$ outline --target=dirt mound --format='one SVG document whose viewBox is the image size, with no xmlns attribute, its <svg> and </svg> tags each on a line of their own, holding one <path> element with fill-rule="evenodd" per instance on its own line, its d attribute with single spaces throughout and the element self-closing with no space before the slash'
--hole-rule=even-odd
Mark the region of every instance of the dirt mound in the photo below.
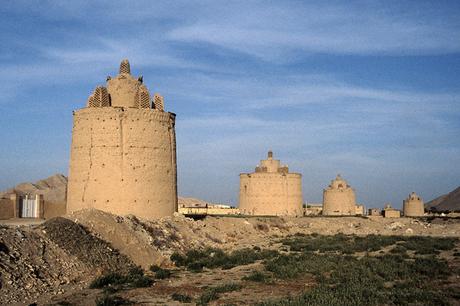
<svg viewBox="0 0 460 306">
<path fill-rule="evenodd" d="M 53 244 L 50 240 L 45 237 L 38 231 L 32 231 L 28 229 L 18 228 L 8 228 L 4 227 L 0 229 L 0 243 L 1 247 L 0 254 L 0 304 L 11 304 L 17 302 L 24 302 L 30 299 L 36 298 L 44 293 L 57 294 L 66 286 L 72 283 L 74 285 L 80 282 L 82 276 L 89 272 L 85 265 L 72 256 L 64 252 Z"/>
<path fill-rule="evenodd" d="M 42 231 L 51 241 L 55 243 L 68 254 L 76 257 L 84 264 L 88 267 L 98 269 L 102 272 L 115 271 L 127 271 L 134 266 L 131 260 L 126 256 L 121 254 L 109 244 L 103 240 L 94 236 L 82 226 L 68 219 L 58 217 L 50 220 L 41 225 Z"/>
<path fill-rule="evenodd" d="M 208 217 L 203 220 L 193 220 L 180 215 L 153 220 L 147 220 L 129 216 L 122 217 L 95 210 L 83 210 L 68 216 L 74 221 L 81 224 L 94 235 L 104 240 L 128 257 L 136 264 L 146 268 L 153 264 L 165 266 L 171 266 L 170 255 L 176 251 L 183 252 L 192 248 L 202 248 L 208 246 L 231 250 L 256 246 L 270 248 L 274 240 L 290 235 L 298 233 L 310 234 L 315 233 L 330 235 L 339 233 L 363 235 L 375 234 L 392 235 L 409 235 L 458 236 L 460 232 L 460 222 L 456 221 L 448 226 L 410 218 L 393 219 L 349 217 L 339 218 L 318 217 L 314 218 L 295 218 L 291 217 L 271 218 L 255 217 L 251 218 L 235 217 Z"/>
<path fill-rule="evenodd" d="M 165 235 L 161 230 L 155 232 L 153 235 L 148 232 L 148 227 L 136 218 L 132 216 L 123 217 L 96 210 L 87 210 L 73 213 L 69 218 L 82 225 L 94 234 L 108 242 L 115 248 L 133 260 L 136 264 L 146 268 L 153 264 L 164 264 L 164 258 L 156 246 L 157 241 Z"/>
<path fill-rule="evenodd" d="M 181 216 L 150 220 L 141 219 L 134 216 L 118 216 L 98 210 L 83 210 L 68 216 L 73 220 L 86 228 L 93 234 L 108 242 L 122 253 L 132 259 L 136 264 L 146 268 L 153 264 L 160 265 L 170 265 L 169 257 L 175 251 L 183 251 L 193 247 L 202 247 L 210 242 L 212 243 L 205 232 L 197 235 L 195 227 L 202 223 L 194 221 Z"/>
<path fill-rule="evenodd" d="M 121 254 L 108 243 L 90 233 L 82 226 L 64 218 L 54 218 L 41 225 L 32 227 L 0 227 L 0 304 L 21 304 L 28 303 L 44 295 L 51 296 L 62 294 L 66 291 L 79 290 L 87 286 L 88 282 L 98 275 L 108 271 L 125 271 L 134 266 L 133 262 L 126 256 Z"/>
<path fill-rule="evenodd" d="M 118 216 L 96 210 L 83 210 L 68 216 L 74 221 L 81 224 L 93 234 L 108 242 L 122 253 L 132 259 L 136 264 L 146 268 L 153 264 L 171 266 L 169 258 L 174 251 L 185 251 L 191 248 L 200 248 L 211 246 L 229 249 L 238 248 L 244 246 L 251 246 L 272 235 L 283 235 L 289 233 L 294 233 L 297 229 L 285 227 L 284 220 L 276 218 L 269 219 L 257 218 L 246 219 L 242 218 L 209 218 L 197 221 L 179 215 L 153 220 L 147 220 L 130 216 Z"/>
<path fill-rule="evenodd" d="M 426 209 L 430 210 L 430 209 L 438 211 L 460 211 L 460 187 L 459 187 L 447 194 L 441 196 L 431 201 L 426 203 L 425 206 Z"/>
</svg>

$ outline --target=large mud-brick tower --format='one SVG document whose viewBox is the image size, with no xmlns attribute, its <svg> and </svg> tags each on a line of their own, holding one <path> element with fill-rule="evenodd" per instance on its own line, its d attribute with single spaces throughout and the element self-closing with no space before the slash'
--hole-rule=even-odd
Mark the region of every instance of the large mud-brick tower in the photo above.
<svg viewBox="0 0 460 306">
<path fill-rule="evenodd" d="M 120 215 L 132 214 L 144 218 L 152 218 L 172 215 L 177 209 L 176 147 L 175 134 L 175 114 L 164 111 L 163 97 L 157 94 L 152 98 L 141 77 L 135 78 L 131 75 L 129 61 L 123 60 L 118 74 L 115 78 L 107 77 L 107 87 L 98 86 L 89 98 L 85 108 L 74 111 L 68 190 L 67 211 L 72 212 L 87 208 L 94 208 Z"/>
<path fill-rule="evenodd" d="M 240 198 L 239 209 L 243 214 L 252 215 L 302 215 L 302 205 L 303 201 L 301 183 L 301 174 L 297 173 L 289 173 L 288 166 L 282 166 L 279 160 L 273 159 L 273 153 L 269 151 L 267 160 L 261 160 L 259 166 L 257 166 L 254 173 L 244 173 L 240 174 Z"/>
<path fill-rule="evenodd" d="M 356 203 L 355 192 L 339 174 L 331 183 L 327 188 L 323 190 L 323 206 L 322 215 L 356 215 Z"/>
<path fill-rule="evenodd" d="M 414 217 L 423 216 L 424 214 L 424 204 L 422 199 L 414 192 L 412 192 L 403 202 L 403 212 L 404 216 L 409 217 Z"/>
</svg>

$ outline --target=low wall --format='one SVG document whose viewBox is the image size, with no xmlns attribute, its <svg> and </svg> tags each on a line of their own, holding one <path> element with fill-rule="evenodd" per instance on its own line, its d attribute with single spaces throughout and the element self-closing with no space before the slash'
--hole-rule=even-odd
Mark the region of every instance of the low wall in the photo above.
<svg viewBox="0 0 460 306">
<path fill-rule="evenodd" d="M 48 219 L 60 216 L 62 216 L 66 214 L 66 204 L 64 203 L 56 203 L 44 201 L 43 219 Z"/>
<path fill-rule="evenodd" d="M 15 210 L 14 204 L 16 203 L 10 199 L 0 199 L 0 219 L 9 219 L 14 218 Z"/>
<path fill-rule="evenodd" d="M 196 207 L 178 207 L 178 212 L 185 215 L 236 215 L 240 214 L 239 210 L 236 208 L 216 208 Z"/>
</svg>

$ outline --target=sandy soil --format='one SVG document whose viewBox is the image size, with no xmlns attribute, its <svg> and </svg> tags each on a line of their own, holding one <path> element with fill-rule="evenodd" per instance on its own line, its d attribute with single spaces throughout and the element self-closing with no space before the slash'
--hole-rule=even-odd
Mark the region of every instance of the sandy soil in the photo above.
<svg viewBox="0 0 460 306">
<path fill-rule="evenodd" d="M 432 220 L 407 218 L 387 219 L 380 217 L 363 218 L 359 217 L 307 217 L 301 218 L 287 217 L 273 218 L 253 217 L 249 218 L 237 217 L 208 217 L 203 220 L 196 221 L 179 215 L 174 217 L 151 221 L 138 219 L 134 217 L 118 217 L 98 211 L 83 211 L 68 217 L 76 222 L 80 223 L 110 243 L 122 253 L 127 255 L 137 264 L 147 268 L 152 264 L 169 265 L 168 259 L 172 252 L 207 246 L 217 247 L 226 250 L 257 246 L 264 248 L 270 248 L 274 239 L 298 233 L 331 235 L 339 233 L 362 235 L 376 234 L 385 235 L 423 235 L 445 237 L 460 237 L 460 220 L 454 219 L 436 219 Z"/>
<path fill-rule="evenodd" d="M 0 304 L 21 305 L 32 303 L 47 304 L 64 300 L 80 305 L 92 305 L 101 291 L 87 289 L 90 281 L 105 272 L 123 270 L 131 266 L 139 265 L 146 269 L 153 264 L 175 269 L 169 258 L 174 251 L 182 252 L 194 248 L 214 247 L 229 250 L 258 246 L 262 248 L 279 249 L 279 239 L 297 233 L 316 233 L 330 235 L 338 233 L 362 235 L 376 234 L 389 235 L 425 235 L 443 237 L 460 237 L 460 219 L 435 219 L 431 220 L 403 218 L 397 219 L 346 217 L 263 218 L 259 217 L 211 217 L 196 221 L 179 215 L 157 220 L 142 220 L 133 216 L 121 217 L 98 211 L 91 210 L 79 212 L 63 218 L 52 219 L 41 224 L 23 225 L 14 222 L 0 227 Z M 195 297 L 206 286 L 238 281 L 261 264 L 257 263 L 252 266 L 244 266 L 231 269 L 196 274 L 185 271 L 175 273 L 173 278 L 156 282 L 152 287 L 125 291 L 125 297 L 142 305 L 158 304 L 172 304 L 170 293 L 194 293 Z M 258 285 L 248 282 L 242 291 L 223 294 L 219 302 L 236 303 L 249 303 L 265 298 L 279 297 L 298 293 L 313 283 L 308 277 L 299 282 Z"/>
</svg>

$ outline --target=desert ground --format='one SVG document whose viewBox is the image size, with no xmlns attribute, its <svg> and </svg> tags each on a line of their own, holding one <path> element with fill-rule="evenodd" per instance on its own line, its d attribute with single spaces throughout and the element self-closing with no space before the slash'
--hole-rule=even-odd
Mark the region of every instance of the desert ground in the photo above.
<svg viewBox="0 0 460 306">
<path fill-rule="evenodd" d="M 345 305 L 407 305 L 410 301 L 418 305 L 459 305 L 460 291 L 459 277 L 460 257 L 460 220 L 455 218 L 386 219 L 379 217 L 208 217 L 202 220 L 194 220 L 180 215 L 156 220 L 144 220 L 131 216 L 122 217 L 95 210 L 87 210 L 37 223 L 3 222 L 0 228 L 0 303 L 7 305 L 162 305 L 180 305 L 184 303 L 203 305 L 236 305 L 249 304 L 272 305 L 327 305 L 334 302 L 335 296 L 329 293 L 347 290 L 351 300 L 336 302 Z M 355 283 L 351 278 L 364 279 L 370 277 L 364 284 Z M 346 288 L 341 288 L 339 283 L 348 284 Z"/>
</svg>

